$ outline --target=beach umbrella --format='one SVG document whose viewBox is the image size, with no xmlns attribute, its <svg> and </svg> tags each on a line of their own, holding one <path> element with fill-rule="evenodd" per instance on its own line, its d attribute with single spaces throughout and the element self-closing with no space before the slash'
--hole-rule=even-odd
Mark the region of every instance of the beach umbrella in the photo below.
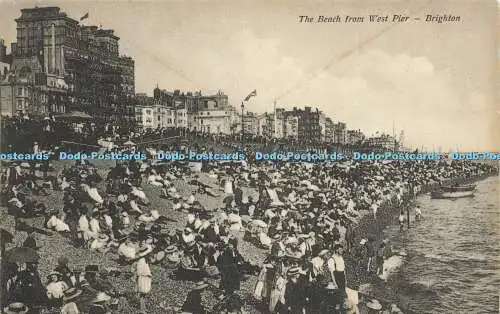
<svg viewBox="0 0 500 314">
<path fill-rule="evenodd" d="M 22 263 L 33 263 L 37 262 L 40 258 L 39 254 L 34 249 L 26 247 L 17 247 L 15 248 L 14 248 L 8 252 L 8 262 L 13 263 L 19 262 Z"/>
<path fill-rule="evenodd" d="M 130 141 L 125 142 L 124 145 L 127 146 L 132 146 L 137 145 L 135 143 L 129 140 Z"/>
<path fill-rule="evenodd" d="M 14 237 L 14 235 L 8 231 L 2 228 L 1 230 L 0 228 L 0 242 L 5 244 L 9 243 L 13 243 Z"/>
</svg>

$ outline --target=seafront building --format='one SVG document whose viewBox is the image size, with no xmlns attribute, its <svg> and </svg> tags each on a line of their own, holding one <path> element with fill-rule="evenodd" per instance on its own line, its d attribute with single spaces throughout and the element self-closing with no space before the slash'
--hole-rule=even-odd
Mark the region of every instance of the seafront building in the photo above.
<svg viewBox="0 0 500 314">
<path fill-rule="evenodd" d="M 70 110 L 79 110 L 89 113 L 97 120 L 106 120 L 127 123 L 134 120 L 133 97 L 135 93 L 135 63 L 133 58 L 119 55 L 119 37 L 111 30 L 96 26 L 81 25 L 78 21 L 70 17 L 58 7 L 36 7 L 21 10 L 21 16 L 15 20 L 17 24 L 17 41 L 11 44 L 11 50 L 10 59 L 10 70 L 0 83 L 0 99 L 3 116 L 21 113 L 35 115 L 46 115 L 50 113 L 60 113 Z M 0 47 L 0 57 L 6 54 L 3 43 Z"/>
<path fill-rule="evenodd" d="M 17 26 L 16 42 L 10 43 L 10 54 L 4 41 L 0 38 L 0 106 L 2 115 L 12 116 L 19 114 L 43 117 L 75 110 L 85 112 L 93 116 L 96 122 L 102 121 L 142 129 L 175 128 L 208 134 L 242 135 L 280 139 L 293 139 L 301 142 L 357 145 L 364 142 L 368 145 L 394 148 L 396 140 L 387 136 L 372 137 L 367 140 L 361 130 L 349 130 L 343 121 L 335 121 L 316 108 L 309 106 L 303 108 L 295 107 L 291 110 L 277 108 L 267 113 L 244 112 L 230 104 L 228 96 L 220 90 L 216 94 L 204 95 L 199 91 L 191 92 L 169 91 L 155 87 L 152 97 L 135 93 L 135 62 L 132 57 L 121 55 L 118 35 L 111 29 L 81 23 L 87 15 L 78 20 L 70 17 L 58 7 L 23 8 L 19 17 L 15 19 Z"/>
</svg>

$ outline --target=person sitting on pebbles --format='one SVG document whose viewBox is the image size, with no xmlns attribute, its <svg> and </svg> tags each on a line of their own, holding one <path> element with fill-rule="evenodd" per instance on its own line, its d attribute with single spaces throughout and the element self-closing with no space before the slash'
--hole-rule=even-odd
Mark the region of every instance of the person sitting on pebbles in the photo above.
<svg viewBox="0 0 500 314">
<path fill-rule="evenodd" d="M 62 256 L 58 258 L 57 263 L 58 265 L 54 268 L 54 272 L 60 273 L 61 275 L 61 279 L 65 282 L 68 287 L 73 287 L 76 283 L 76 278 L 72 271 L 71 270 L 68 265 L 69 261 L 67 257 L 63 256 Z"/>
<path fill-rule="evenodd" d="M 78 299 L 82 293 L 82 290 L 81 290 L 74 288 L 70 288 L 65 291 L 64 292 L 63 302 L 64 302 L 63 306 L 61 309 L 61 314 L 76 314 L 80 313 L 77 303 Z"/>
<path fill-rule="evenodd" d="M 154 222 L 160 218 L 160 215 L 158 211 L 159 210 L 153 209 L 148 212 L 150 213 L 144 213 L 138 217 L 138 220 L 144 222 Z"/>
<path fill-rule="evenodd" d="M 179 264 L 181 257 L 182 253 L 175 244 L 171 244 L 173 245 L 170 245 L 164 250 L 165 254 L 165 261 L 166 259 L 168 265 L 172 266 L 176 266 Z"/>
<path fill-rule="evenodd" d="M 120 214 L 121 224 L 123 228 L 127 228 L 129 227 L 131 223 L 130 218 L 127 212 L 126 211 L 122 211 Z"/>
<path fill-rule="evenodd" d="M 183 313 L 198 314 L 204 314 L 208 313 L 202 304 L 202 298 L 201 293 L 209 286 L 205 281 L 197 282 L 190 292 L 188 294 L 183 304 L 182 309 Z"/>
<path fill-rule="evenodd" d="M 132 214 L 136 214 L 140 215 L 144 213 L 143 212 L 138 204 L 138 199 L 139 199 L 136 195 L 132 194 L 130 194 L 129 197 L 128 207 L 130 210 Z"/>
<path fill-rule="evenodd" d="M 62 218 L 62 214 L 54 211 L 50 211 L 50 217 L 47 222 L 46 225 L 47 228 L 59 232 L 70 232 L 70 230 L 69 225 L 64 222 Z"/>
<path fill-rule="evenodd" d="M 365 305 L 367 310 L 367 314 L 378 314 L 382 312 L 382 308 L 383 308 L 379 301 L 375 299 L 372 299 L 372 300 L 366 303 Z"/>
<path fill-rule="evenodd" d="M 104 200 L 99 192 L 97 188 L 97 183 L 93 180 L 91 180 L 88 185 L 84 184 L 82 184 L 82 188 L 84 192 L 85 192 L 92 201 L 100 204 L 104 202 Z"/>
<path fill-rule="evenodd" d="M 165 183 L 165 181 L 163 177 L 161 175 L 157 174 L 156 170 L 152 169 L 151 168 L 150 173 L 147 178 L 147 183 L 156 186 L 163 187 Z"/>
<path fill-rule="evenodd" d="M 92 303 L 89 308 L 89 314 L 110 314 L 112 313 L 110 309 L 108 303 L 111 299 L 112 298 L 108 295 L 104 293 L 101 292 L 97 294 L 97 295 L 92 301 Z"/>
<path fill-rule="evenodd" d="M 99 269 L 98 265 L 87 265 L 85 268 L 85 273 L 83 274 L 84 278 L 91 288 L 99 292 L 103 292 L 109 295 L 115 295 L 115 290 L 112 283 L 108 280 L 103 278 L 99 273 Z"/>
<path fill-rule="evenodd" d="M 176 199 L 180 199 L 181 197 L 178 193 L 176 187 L 175 189 L 174 183 L 170 183 L 169 187 L 164 189 L 163 190 L 164 193 L 163 194 L 167 199 L 171 199 L 175 200 Z"/>
<path fill-rule="evenodd" d="M 125 236 L 125 240 L 119 245 L 118 250 L 119 261 L 123 263 L 128 263 L 136 259 L 136 249 L 134 244 L 132 240 L 129 236 Z"/>
<path fill-rule="evenodd" d="M 134 185 L 131 185 L 131 190 L 130 194 L 133 195 L 135 195 L 141 204 L 146 205 L 146 206 L 150 204 L 150 200 L 149 199 L 146 195 L 142 188 L 139 187 Z"/>
<path fill-rule="evenodd" d="M 91 213 L 89 213 L 86 209 L 82 208 L 80 217 L 78 221 L 77 232 L 78 239 L 80 240 L 82 245 L 86 246 L 96 235 L 90 229 L 89 221 L 91 218 Z"/>
<path fill-rule="evenodd" d="M 64 292 L 66 290 L 70 287 L 62 279 L 62 274 L 58 272 L 51 272 L 48 276 L 49 283 L 46 288 L 47 292 L 48 301 L 51 307 L 61 307 L 63 302 Z"/>
<path fill-rule="evenodd" d="M 91 250 L 95 250 L 101 252 L 105 252 L 109 250 L 110 242 L 109 243 L 110 237 L 105 234 L 100 234 L 91 242 L 90 247 Z"/>
</svg>

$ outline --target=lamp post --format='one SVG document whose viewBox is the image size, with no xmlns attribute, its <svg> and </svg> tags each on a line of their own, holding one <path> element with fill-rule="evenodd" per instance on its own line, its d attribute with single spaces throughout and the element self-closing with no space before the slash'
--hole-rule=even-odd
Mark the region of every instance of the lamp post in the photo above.
<svg viewBox="0 0 500 314">
<path fill-rule="evenodd" d="M 244 145 L 244 103 L 242 100 L 241 105 L 241 122 L 242 126 L 241 139 L 241 143 L 242 149 L 243 151 Z"/>
</svg>

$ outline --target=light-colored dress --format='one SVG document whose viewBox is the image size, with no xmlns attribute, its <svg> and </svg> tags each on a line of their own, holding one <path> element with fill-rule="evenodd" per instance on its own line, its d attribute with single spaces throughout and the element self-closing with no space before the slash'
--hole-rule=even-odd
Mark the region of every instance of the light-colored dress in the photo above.
<svg viewBox="0 0 500 314">
<path fill-rule="evenodd" d="M 130 260 L 136 258 L 136 250 L 133 245 L 129 245 L 125 242 L 126 243 L 122 243 L 118 248 L 118 252 L 119 256 L 123 256 L 125 259 Z"/>
<path fill-rule="evenodd" d="M 50 299 L 59 299 L 63 298 L 64 294 L 64 291 L 69 288 L 68 287 L 66 283 L 62 281 L 57 281 L 59 282 L 52 282 L 48 284 L 46 288 L 47 290 L 47 297 Z"/>
<path fill-rule="evenodd" d="M 229 179 L 228 178 L 225 182 L 224 189 L 224 193 L 229 194 L 234 194 L 233 191 L 233 182 Z"/>
<path fill-rule="evenodd" d="M 146 258 L 140 258 L 136 265 L 136 286 L 137 292 L 144 294 L 146 294 L 150 292 L 151 291 L 152 275 L 150 268 L 145 259 Z"/>
<path fill-rule="evenodd" d="M 287 282 L 285 278 L 281 276 L 279 276 L 276 281 L 274 286 L 271 291 L 270 295 L 269 308 L 269 312 L 274 313 L 276 311 L 278 303 L 285 304 L 285 296 L 286 284 Z"/>
<path fill-rule="evenodd" d="M 73 302 L 72 302 L 65 304 L 61 309 L 61 314 L 79 314 L 81 313 L 78 309 L 77 305 Z"/>
<path fill-rule="evenodd" d="M 93 238 L 95 235 L 90 229 L 89 221 L 85 215 L 82 215 L 79 220 L 77 229 L 80 236 L 80 238 L 82 238 L 86 241 L 87 241 Z"/>
<path fill-rule="evenodd" d="M 46 225 L 47 228 L 52 229 L 58 232 L 68 231 L 69 233 L 70 229 L 69 226 L 60 219 L 58 218 L 54 215 L 52 215 L 50 219 L 48 221 Z"/>
<path fill-rule="evenodd" d="M 104 201 L 103 199 L 96 188 L 87 188 L 86 191 L 92 200 L 93 200 L 98 203 L 102 204 Z"/>
</svg>

